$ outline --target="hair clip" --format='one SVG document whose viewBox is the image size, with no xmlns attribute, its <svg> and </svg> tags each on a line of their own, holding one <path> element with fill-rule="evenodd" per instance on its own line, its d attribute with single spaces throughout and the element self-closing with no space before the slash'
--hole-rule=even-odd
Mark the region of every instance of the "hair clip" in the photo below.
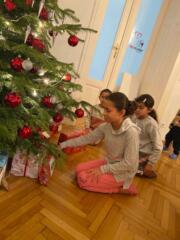
<svg viewBox="0 0 180 240">
<path fill-rule="evenodd" d="M 141 102 L 145 103 L 147 99 L 146 98 Z"/>
</svg>

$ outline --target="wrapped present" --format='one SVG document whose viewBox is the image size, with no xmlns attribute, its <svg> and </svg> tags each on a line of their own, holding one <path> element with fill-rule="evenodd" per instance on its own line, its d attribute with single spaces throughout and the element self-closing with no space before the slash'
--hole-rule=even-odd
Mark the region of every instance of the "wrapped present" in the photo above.
<svg viewBox="0 0 180 240">
<path fill-rule="evenodd" d="M 39 167 L 38 162 L 36 158 L 33 154 L 28 154 L 24 151 L 20 151 L 18 150 L 14 156 L 12 161 L 11 172 L 10 170 L 11 174 L 12 174 L 16 176 L 24 176 L 32 178 L 37 178 L 38 176 L 38 169 Z"/>
<path fill-rule="evenodd" d="M 6 181 L 5 176 L 6 168 L 8 160 L 8 155 L 4 153 L 0 153 L 0 185 L 4 186 L 5 189 L 8 190 L 8 185 Z"/>
<path fill-rule="evenodd" d="M 49 179 L 52 175 L 55 167 L 55 158 L 52 156 L 48 156 L 47 159 L 45 159 L 41 165 L 40 164 L 38 175 L 38 179 L 40 183 L 41 184 L 46 186 L 48 183 Z"/>
<path fill-rule="evenodd" d="M 61 133 L 58 140 L 58 145 L 62 142 L 67 141 L 67 140 L 82 136 L 88 134 L 89 130 L 88 129 L 85 129 L 81 130 L 77 130 L 69 134 L 67 134 Z M 67 154 L 71 154 L 83 151 L 85 150 L 85 147 L 83 146 L 79 146 L 81 147 L 67 147 L 62 150 Z"/>
</svg>

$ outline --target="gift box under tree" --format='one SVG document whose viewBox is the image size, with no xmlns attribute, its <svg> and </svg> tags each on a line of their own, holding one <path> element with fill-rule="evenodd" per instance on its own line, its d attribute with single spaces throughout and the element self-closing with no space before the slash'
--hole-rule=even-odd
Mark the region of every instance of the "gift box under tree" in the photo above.
<svg viewBox="0 0 180 240">
<path fill-rule="evenodd" d="M 27 154 L 26 151 L 20 151 L 18 150 L 14 156 L 12 162 L 11 171 L 10 171 L 12 175 L 19 176 L 30 177 L 28 178 L 38 179 L 40 183 L 40 184 L 47 185 L 48 182 L 53 173 L 55 165 L 55 159 L 54 157 L 49 155 L 42 159 L 37 159 L 37 157 L 35 155 L 31 154 Z"/>
</svg>

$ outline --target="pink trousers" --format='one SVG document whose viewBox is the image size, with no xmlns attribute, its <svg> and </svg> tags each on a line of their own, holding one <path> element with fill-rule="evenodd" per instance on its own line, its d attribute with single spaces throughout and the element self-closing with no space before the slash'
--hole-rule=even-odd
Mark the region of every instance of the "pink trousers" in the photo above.
<svg viewBox="0 0 180 240">
<path fill-rule="evenodd" d="M 92 176 L 88 171 L 94 169 L 98 168 L 102 165 L 106 164 L 106 160 L 95 160 L 79 164 L 76 168 L 76 172 L 78 184 L 80 188 L 85 189 L 89 191 L 105 193 L 125 193 L 133 195 L 137 195 L 137 189 L 132 183 L 129 189 L 123 189 L 123 181 L 117 182 L 113 175 L 108 173 L 105 174 L 103 173 L 97 177 Z"/>
</svg>

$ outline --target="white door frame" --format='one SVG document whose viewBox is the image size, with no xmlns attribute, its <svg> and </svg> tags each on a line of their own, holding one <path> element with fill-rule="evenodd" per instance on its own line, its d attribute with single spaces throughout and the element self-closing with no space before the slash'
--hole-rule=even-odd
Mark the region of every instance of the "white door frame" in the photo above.
<svg viewBox="0 0 180 240">
<path fill-rule="evenodd" d="M 126 0 L 124 9 L 116 36 L 110 57 L 108 63 L 108 65 L 104 77 L 103 81 L 97 81 L 94 79 L 89 79 L 88 76 L 89 69 L 93 56 L 98 38 L 98 34 L 88 33 L 86 41 L 86 45 L 84 48 L 84 52 L 83 56 L 81 60 L 80 71 L 80 80 L 83 85 L 83 91 L 82 98 L 86 100 L 91 100 L 92 95 L 91 97 L 88 92 L 95 92 L 93 96 L 97 101 L 99 92 L 103 88 L 109 88 L 114 91 L 115 86 L 115 82 L 117 78 L 121 64 L 122 64 L 123 59 L 134 24 L 135 20 L 140 4 L 140 0 Z M 108 0 L 98 0 L 95 7 L 94 12 L 92 16 L 92 21 L 90 27 L 99 30 L 103 23 L 104 18 L 108 4 Z M 91 103 L 95 102 L 90 101 Z"/>
</svg>

